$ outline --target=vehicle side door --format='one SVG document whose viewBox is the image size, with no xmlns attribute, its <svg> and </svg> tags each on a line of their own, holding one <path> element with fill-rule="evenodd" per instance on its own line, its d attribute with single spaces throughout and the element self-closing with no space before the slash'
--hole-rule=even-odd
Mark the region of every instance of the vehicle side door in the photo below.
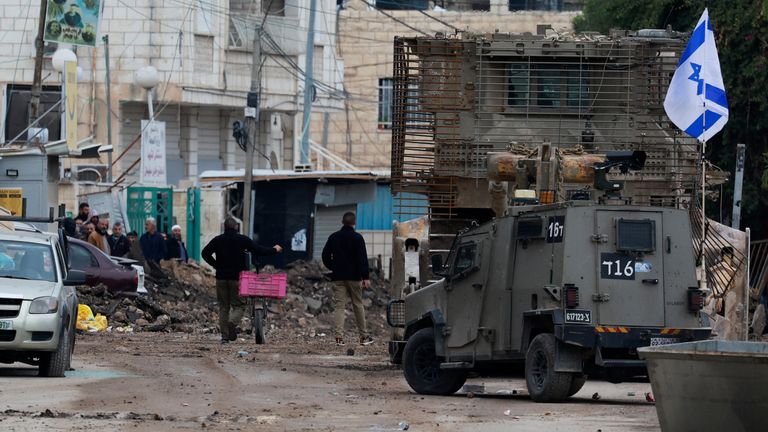
<svg viewBox="0 0 768 432">
<path fill-rule="evenodd" d="M 70 249 L 69 256 L 71 268 L 83 271 L 86 275 L 86 285 L 93 286 L 100 282 L 100 266 L 98 261 L 94 255 L 83 246 L 75 243 L 70 243 Z"/>
<path fill-rule="evenodd" d="M 448 348 L 460 348 L 472 343 L 477 337 L 486 286 L 488 268 L 489 241 L 485 233 L 462 238 L 456 248 L 456 252 L 448 269 L 445 288 L 447 292 L 447 299 L 446 322 L 448 333 L 445 341 Z"/>
</svg>

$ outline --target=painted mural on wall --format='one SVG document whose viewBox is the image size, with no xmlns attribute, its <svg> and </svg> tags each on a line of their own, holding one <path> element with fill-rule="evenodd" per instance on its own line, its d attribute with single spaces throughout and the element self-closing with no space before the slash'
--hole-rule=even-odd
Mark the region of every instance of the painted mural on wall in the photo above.
<svg viewBox="0 0 768 432">
<path fill-rule="evenodd" d="M 99 31 L 99 24 L 104 0 L 48 0 L 45 27 L 45 41 L 94 47 L 97 43 Z"/>
</svg>

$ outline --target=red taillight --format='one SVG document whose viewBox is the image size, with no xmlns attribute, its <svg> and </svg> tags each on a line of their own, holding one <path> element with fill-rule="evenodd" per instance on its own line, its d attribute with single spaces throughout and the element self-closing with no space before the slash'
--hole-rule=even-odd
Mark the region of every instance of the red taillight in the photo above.
<svg viewBox="0 0 768 432">
<path fill-rule="evenodd" d="M 138 272 L 134 272 L 133 281 L 134 288 L 138 288 L 139 279 Z"/>
<path fill-rule="evenodd" d="M 563 288 L 565 299 L 565 306 L 570 309 L 575 308 L 579 306 L 579 294 L 578 289 L 575 285 L 569 284 L 565 284 Z"/>
<path fill-rule="evenodd" d="M 705 301 L 706 296 L 705 292 L 696 288 L 689 288 L 687 292 L 687 297 L 688 307 L 689 311 L 693 312 L 697 312 L 703 309 Z"/>
</svg>

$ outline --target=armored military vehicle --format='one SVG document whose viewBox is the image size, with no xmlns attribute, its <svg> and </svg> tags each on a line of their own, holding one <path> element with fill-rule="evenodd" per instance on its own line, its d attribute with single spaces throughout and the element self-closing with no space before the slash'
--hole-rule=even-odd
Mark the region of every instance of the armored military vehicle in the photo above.
<svg viewBox="0 0 768 432">
<path fill-rule="evenodd" d="M 646 376 L 645 365 L 636 352 L 639 347 L 707 339 L 711 329 L 703 327 L 699 313 L 706 293 L 698 288 L 688 211 L 655 206 L 628 205 L 620 196 L 622 182 L 606 181 L 605 170 L 617 165 L 622 172 L 641 168 L 646 156 L 638 151 L 607 154 L 606 162 L 595 167 L 594 185 L 606 193 L 599 200 L 583 199 L 543 205 L 510 206 L 506 215 L 464 230 L 455 239 L 443 267 L 441 255 L 433 255 L 432 271 L 441 279 L 389 304 L 388 317 L 391 326 L 403 328 L 404 339 L 390 341 L 391 361 L 402 364 L 407 382 L 417 393 L 443 395 L 454 393 L 461 388 L 471 370 L 502 372 L 508 371 L 510 362 L 524 360 L 528 391 L 535 402 L 558 402 L 578 392 L 588 376 L 598 376 L 614 382 Z"/>
</svg>

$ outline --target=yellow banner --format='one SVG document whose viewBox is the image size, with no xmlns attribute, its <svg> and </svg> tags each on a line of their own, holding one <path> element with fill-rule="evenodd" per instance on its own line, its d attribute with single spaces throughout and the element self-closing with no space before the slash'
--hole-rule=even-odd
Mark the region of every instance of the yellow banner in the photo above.
<svg viewBox="0 0 768 432">
<path fill-rule="evenodd" d="M 70 151 L 77 149 L 77 127 L 78 123 L 77 112 L 77 99 L 78 95 L 77 76 L 77 62 L 67 62 L 65 69 L 65 91 L 66 93 L 65 122 L 67 146 Z"/>
<path fill-rule="evenodd" d="M 0 188 L 0 207 L 1 207 L 7 210 L 14 216 L 21 216 L 23 204 L 22 197 L 22 188 Z"/>
</svg>

